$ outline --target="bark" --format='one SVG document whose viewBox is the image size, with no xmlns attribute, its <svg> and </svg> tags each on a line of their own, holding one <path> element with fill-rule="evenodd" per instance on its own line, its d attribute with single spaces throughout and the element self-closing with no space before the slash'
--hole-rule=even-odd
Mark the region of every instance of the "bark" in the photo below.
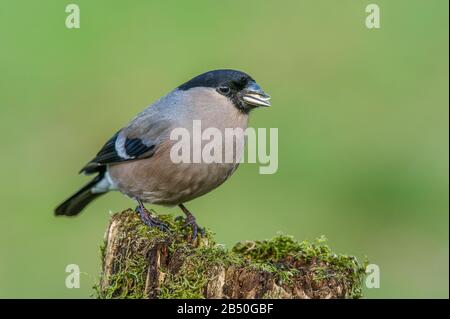
<svg viewBox="0 0 450 319">
<path fill-rule="evenodd" d="M 105 241 L 102 251 L 102 272 L 97 292 L 99 298 L 242 298 L 246 299 L 263 298 L 356 298 L 361 296 L 361 285 L 364 269 L 354 257 L 333 254 L 324 243 L 295 242 L 291 237 L 279 236 L 270 241 L 241 242 L 229 251 L 215 244 L 211 234 L 192 243 L 189 240 L 190 233 L 182 228 L 180 223 L 167 216 L 160 217 L 171 226 L 171 233 L 164 233 L 156 229 L 149 229 L 142 224 L 137 214 L 129 210 L 113 216 L 105 234 Z"/>
</svg>

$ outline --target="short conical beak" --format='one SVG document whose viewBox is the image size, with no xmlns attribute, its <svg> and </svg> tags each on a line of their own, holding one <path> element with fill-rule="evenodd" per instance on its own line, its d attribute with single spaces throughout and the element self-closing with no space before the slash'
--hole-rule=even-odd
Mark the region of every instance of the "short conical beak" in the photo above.
<svg viewBox="0 0 450 319">
<path fill-rule="evenodd" d="M 262 88 L 255 82 L 253 81 L 249 83 L 249 85 L 244 89 L 243 94 L 243 100 L 248 104 L 255 106 L 259 106 L 266 107 L 271 106 L 270 102 L 269 101 L 271 97 L 262 90 Z"/>
</svg>

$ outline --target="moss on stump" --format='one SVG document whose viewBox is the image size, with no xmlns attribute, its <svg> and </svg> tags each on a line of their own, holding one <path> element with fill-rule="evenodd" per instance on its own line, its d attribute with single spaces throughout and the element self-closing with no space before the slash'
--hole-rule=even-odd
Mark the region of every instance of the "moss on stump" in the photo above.
<svg viewBox="0 0 450 319">
<path fill-rule="evenodd" d="M 102 272 L 99 283 L 95 287 L 98 298 L 275 298 L 361 298 L 361 287 L 365 268 L 352 256 L 334 254 L 326 244 L 324 238 L 320 238 L 313 242 L 297 242 L 291 236 L 279 235 L 270 240 L 241 242 L 229 250 L 215 243 L 212 232 L 206 231 L 206 236 L 192 243 L 187 240 L 191 235 L 190 230 L 182 227 L 183 221 L 176 221 L 169 215 L 157 215 L 170 226 L 171 232 L 167 234 L 155 228 L 150 229 L 142 223 L 138 215 L 130 210 L 113 215 L 105 235 L 105 240 L 101 248 L 102 256 Z"/>
</svg>

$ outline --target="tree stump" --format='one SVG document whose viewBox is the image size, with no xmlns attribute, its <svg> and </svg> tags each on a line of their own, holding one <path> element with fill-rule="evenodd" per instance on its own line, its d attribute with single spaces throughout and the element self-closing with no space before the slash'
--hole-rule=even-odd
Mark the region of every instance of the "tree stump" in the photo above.
<svg viewBox="0 0 450 319">
<path fill-rule="evenodd" d="M 183 221 L 178 221 L 167 215 L 158 215 L 171 229 L 170 233 L 165 233 L 155 228 L 150 229 L 141 222 L 138 214 L 131 210 L 113 215 L 105 235 L 105 241 L 101 248 L 102 260 L 102 272 L 96 290 L 98 298 L 241 298 L 245 299 L 266 298 L 361 298 L 361 289 L 365 268 L 352 256 L 334 254 L 321 238 L 313 242 L 297 242 L 291 236 L 279 235 L 270 240 L 241 242 L 229 250 L 215 243 L 211 232 L 207 230 L 205 236 L 192 242 L 189 239 L 191 235 L 190 230 L 183 227 Z"/>
</svg>

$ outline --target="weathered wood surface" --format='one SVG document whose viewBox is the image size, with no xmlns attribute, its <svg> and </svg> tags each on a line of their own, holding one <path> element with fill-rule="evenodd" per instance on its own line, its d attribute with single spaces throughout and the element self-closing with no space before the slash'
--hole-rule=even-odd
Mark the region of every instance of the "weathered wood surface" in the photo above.
<svg viewBox="0 0 450 319">
<path fill-rule="evenodd" d="M 105 235 L 105 242 L 102 248 L 102 272 L 100 281 L 97 287 L 98 298 L 243 298 L 247 299 L 260 298 L 360 298 L 362 278 L 364 270 L 354 257 L 334 254 L 322 243 L 296 242 L 288 236 L 279 236 L 270 241 L 242 242 L 229 251 L 215 244 L 211 234 L 207 233 L 206 237 L 189 242 L 190 232 L 182 229 L 182 224 L 167 216 L 161 216 L 171 227 L 172 232 L 168 234 L 155 229 L 150 230 L 140 222 L 139 215 L 130 210 L 113 215 Z"/>
</svg>

